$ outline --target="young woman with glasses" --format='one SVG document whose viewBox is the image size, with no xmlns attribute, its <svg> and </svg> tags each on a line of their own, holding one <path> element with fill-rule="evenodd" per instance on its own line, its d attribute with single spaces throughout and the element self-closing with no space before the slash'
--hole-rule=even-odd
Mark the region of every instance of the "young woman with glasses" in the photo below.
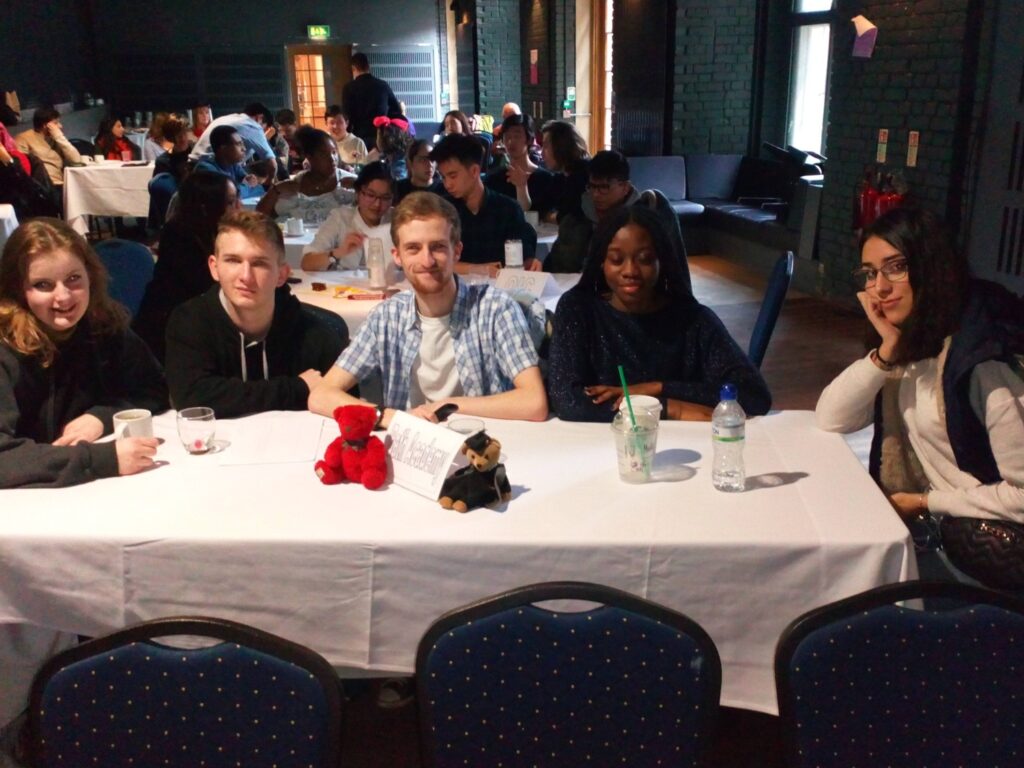
<svg viewBox="0 0 1024 768">
<path fill-rule="evenodd" d="M 860 267 L 853 272 L 860 290 L 857 295 L 871 325 L 870 352 L 843 371 L 823 392 L 815 410 L 820 428 L 848 433 L 875 423 L 870 469 L 897 511 L 905 520 L 931 514 L 1024 522 L 1024 390 L 1017 355 L 1024 351 L 1024 302 L 997 284 L 970 279 L 965 258 L 952 247 L 952 238 L 937 217 L 925 211 L 900 208 L 883 215 L 863 232 Z"/>
<path fill-rule="evenodd" d="M 319 229 L 311 244 L 304 249 L 300 268 L 306 271 L 320 271 L 336 269 L 355 269 L 365 264 L 364 243 L 370 238 L 379 238 L 386 260 L 390 261 L 392 246 L 390 231 L 391 210 L 394 197 L 394 183 L 387 163 L 377 161 L 364 166 L 355 182 L 356 204 L 335 209 Z"/>
</svg>

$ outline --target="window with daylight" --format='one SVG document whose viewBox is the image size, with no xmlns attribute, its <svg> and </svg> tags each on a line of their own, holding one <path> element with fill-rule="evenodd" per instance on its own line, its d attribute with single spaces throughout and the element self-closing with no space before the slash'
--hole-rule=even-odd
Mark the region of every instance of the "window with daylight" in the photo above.
<svg viewBox="0 0 1024 768">
<path fill-rule="evenodd" d="M 830 13 L 833 0 L 794 0 L 791 17 L 792 35 L 789 105 L 787 123 L 787 143 L 800 149 L 821 153 L 824 149 L 824 133 L 828 88 L 828 76 L 831 39 Z"/>
</svg>

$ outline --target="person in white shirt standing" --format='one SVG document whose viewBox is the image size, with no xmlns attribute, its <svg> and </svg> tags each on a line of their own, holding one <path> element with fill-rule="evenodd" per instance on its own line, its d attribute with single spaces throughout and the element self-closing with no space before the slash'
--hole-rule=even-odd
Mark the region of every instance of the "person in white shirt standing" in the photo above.
<svg viewBox="0 0 1024 768">
<path fill-rule="evenodd" d="M 355 269 L 365 265 L 365 244 L 372 238 L 380 239 L 384 254 L 391 253 L 393 246 L 390 230 L 392 200 L 394 195 L 393 182 L 389 168 L 382 162 L 375 162 L 364 167 L 355 181 L 356 205 L 337 208 L 331 212 L 310 244 L 304 248 L 301 267 L 305 271 L 321 271 L 337 269 Z"/>
</svg>

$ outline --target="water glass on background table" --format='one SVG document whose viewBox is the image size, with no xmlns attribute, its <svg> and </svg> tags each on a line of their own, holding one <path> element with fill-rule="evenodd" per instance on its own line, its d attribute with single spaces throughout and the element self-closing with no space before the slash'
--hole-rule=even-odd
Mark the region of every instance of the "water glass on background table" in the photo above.
<svg viewBox="0 0 1024 768">
<path fill-rule="evenodd" d="M 187 452 L 191 454 L 205 454 L 212 448 L 216 429 L 215 415 L 213 409 L 208 407 L 192 407 L 180 410 L 177 415 L 177 424 L 179 436 Z"/>
</svg>

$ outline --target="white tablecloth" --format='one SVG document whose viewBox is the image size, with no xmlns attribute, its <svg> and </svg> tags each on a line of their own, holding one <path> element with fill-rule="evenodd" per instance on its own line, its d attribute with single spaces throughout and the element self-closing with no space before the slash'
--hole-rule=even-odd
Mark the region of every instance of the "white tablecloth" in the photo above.
<svg viewBox="0 0 1024 768">
<path fill-rule="evenodd" d="M 0 204 L 0 253 L 8 239 L 17 227 L 19 223 L 13 206 L 9 204 Z"/>
<path fill-rule="evenodd" d="M 500 439 L 515 497 L 502 512 L 482 508 L 462 516 L 394 485 L 373 493 L 357 486 L 322 486 L 313 472 L 313 458 L 338 431 L 334 424 L 307 413 L 272 413 L 218 424 L 218 436 L 232 443 L 220 454 L 186 457 L 177 439 L 172 413 L 157 419 L 156 433 L 166 439 L 157 456 L 167 464 L 142 475 L 104 480 L 65 490 L 0 490 L 0 623 L 22 623 L 94 636 L 140 620 L 179 614 L 211 614 L 246 622 L 311 646 L 335 664 L 380 671 L 411 672 L 418 639 L 433 619 L 448 609 L 517 585 L 555 579 L 593 580 L 628 590 L 684 612 L 707 628 L 724 660 L 722 703 L 774 713 L 773 650 L 782 628 L 800 612 L 877 585 L 915 577 L 916 567 L 905 528 L 839 436 L 817 431 L 810 412 L 787 412 L 751 420 L 747 429 L 748 491 L 736 495 L 716 492 L 710 482 L 710 425 L 663 422 L 654 472 L 659 482 L 633 487 L 617 479 L 612 438 L 608 425 L 488 421 L 489 433 Z M 313 427 L 302 462 L 243 466 L 220 465 L 262 442 L 281 444 L 303 424 Z"/>
<path fill-rule="evenodd" d="M 109 161 L 77 167 L 64 167 L 64 201 L 65 219 L 80 233 L 88 233 L 88 223 L 85 217 L 89 215 L 148 217 L 149 197 L 148 184 L 153 175 L 153 164 L 129 165 Z"/>
</svg>

